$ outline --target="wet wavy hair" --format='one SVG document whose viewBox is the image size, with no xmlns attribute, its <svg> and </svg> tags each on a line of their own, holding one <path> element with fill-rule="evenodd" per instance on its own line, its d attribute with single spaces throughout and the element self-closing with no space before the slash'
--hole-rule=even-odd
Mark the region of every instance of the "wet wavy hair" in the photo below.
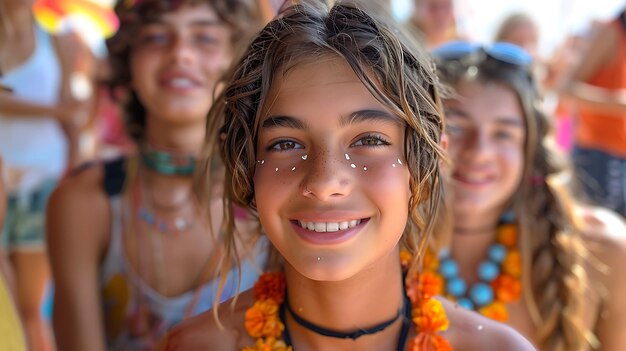
<svg viewBox="0 0 626 351">
<path fill-rule="evenodd" d="M 218 17 L 230 29 L 230 43 L 236 58 L 261 27 L 262 22 L 261 15 L 256 0 L 118 0 L 114 10 L 120 21 L 120 27 L 114 36 L 107 40 L 111 68 L 112 72 L 108 84 L 112 90 L 119 87 L 130 89 L 132 74 L 129 63 L 133 48 L 132 43 L 137 31 L 143 24 L 151 22 L 166 13 L 175 11 L 181 7 L 202 4 L 208 4 Z M 143 141 L 146 113 L 145 108 L 135 93 L 129 90 L 129 97 L 121 101 L 124 112 L 127 130 L 130 136 L 137 142 Z"/>
<path fill-rule="evenodd" d="M 568 211 L 570 199 L 563 197 L 552 180 L 568 171 L 566 161 L 556 150 L 549 116 L 542 111 L 541 98 L 530 69 L 504 63 L 488 58 L 482 58 L 476 62 L 468 63 L 463 70 L 459 68 L 458 61 L 437 61 L 439 76 L 445 85 L 452 90 L 463 80 L 472 80 L 484 84 L 499 84 L 514 92 L 523 111 L 526 134 L 524 145 L 524 165 L 521 183 L 511 199 L 510 205 L 516 215 L 522 256 L 523 273 L 522 280 L 524 296 L 529 307 L 536 329 L 535 341 L 541 350 L 560 351 L 586 350 L 589 346 L 598 346 L 592 330 L 587 330 L 583 319 L 584 297 L 589 286 L 587 272 L 582 268 L 587 254 L 579 234 L 573 228 L 572 214 Z"/>
<path fill-rule="evenodd" d="M 410 187 L 409 218 L 401 243 L 415 254 L 414 269 L 430 235 L 442 221 L 437 221 L 443 211 L 442 165 L 445 161 L 444 151 L 440 145 L 444 124 L 438 84 L 434 65 L 429 56 L 397 30 L 393 29 L 390 22 L 374 19 L 353 2 L 338 2 L 331 6 L 311 1 L 294 5 L 286 10 L 279 18 L 269 23 L 254 40 L 237 66 L 234 74 L 209 113 L 207 128 L 206 153 L 220 159 L 224 163 L 225 181 L 224 202 L 226 210 L 223 227 L 226 239 L 222 273 L 228 272 L 230 261 L 239 261 L 236 248 L 232 204 L 255 211 L 253 178 L 256 161 L 256 147 L 259 125 L 265 109 L 269 92 L 274 80 L 300 64 L 328 57 L 338 57 L 346 61 L 370 93 L 392 112 L 405 122 L 405 156 L 410 173 Z M 211 165 L 216 163 L 210 158 L 205 166 L 202 190 L 207 197 L 212 184 L 216 183 Z"/>
</svg>

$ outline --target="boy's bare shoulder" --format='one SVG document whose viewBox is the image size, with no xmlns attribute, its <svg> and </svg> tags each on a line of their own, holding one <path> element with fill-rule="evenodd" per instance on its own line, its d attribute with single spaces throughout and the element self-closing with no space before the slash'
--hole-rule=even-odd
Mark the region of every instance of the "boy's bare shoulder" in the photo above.
<svg viewBox="0 0 626 351">
<path fill-rule="evenodd" d="M 519 333 L 507 325 L 497 322 L 460 306 L 443 298 L 438 297 L 445 309 L 450 322 L 448 330 L 442 334 L 451 344 L 453 350 L 459 351 L 505 350 L 510 351 L 531 351 L 536 350 L 534 346 Z"/>
<path fill-rule="evenodd" d="M 221 304 L 218 309 L 220 326 L 216 320 L 213 310 L 208 311 L 187 320 L 171 330 L 166 336 L 163 341 L 161 351 L 201 351 L 210 350 L 231 351 L 240 350 L 247 346 L 253 346 L 255 341 L 247 335 L 244 327 L 245 315 L 246 310 L 253 304 L 254 300 L 253 291 L 249 290 L 239 295 L 238 299 L 234 304 L 232 299 Z"/>
</svg>

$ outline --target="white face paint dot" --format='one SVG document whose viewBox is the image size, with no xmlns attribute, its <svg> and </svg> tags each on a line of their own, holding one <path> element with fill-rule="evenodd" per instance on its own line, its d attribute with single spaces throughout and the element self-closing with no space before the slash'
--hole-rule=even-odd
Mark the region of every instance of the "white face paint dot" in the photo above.
<svg viewBox="0 0 626 351">
<path fill-rule="evenodd" d="M 345 156 L 346 160 L 350 160 L 350 157 L 346 152 Z"/>
<path fill-rule="evenodd" d="M 275 170 L 277 173 L 279 169 L 277 168 L 275 168 Z"/>
<path fill-rule="evenodd" d="M 396 164 L 392 164 L 392 167 L 396 168 Z"/>
<path fill-rule="evenodd" d="M 322 259 L 322 258 L 318 256 L 317 259 L 317 261 L 321 261 Z"/>
<path fill-rule="evenodd" d="M 366 171 L 367 171 L 367 167 L 363 167 L 363 170 Z"/>
<path fill-rule="evenodd" d="M 354 164 L 349 165 L 353 168 L 356 168 L 356 165 Z"/>
<path fill-rule="evenodd" d="M 293 171 L 297 170 L 296 169 L 296 167 L 294 167 L 290 170 Z"/>
<path fill-rule="evenodd" d="M 261 160 L 261 164 L 264 164 L 265 162 L 265 160 Z"/>
<path fill-rule="evenodd" d="M 401 166 L 403 164 L 401 160 L 399 159 L 398 158 L 398 162 Z"/>
<path fill-rule="evenodd" d="M 304 160 L 306 160 L 308 157 L 308 155 L 303 155 L 301 158 Z"/>
<path fill-rule="evenodd" d="M 477 330 L 482 331 L 484 328 L 484 326 L 482 325 L 478 325 L 477 328 Z"/>
</svg>

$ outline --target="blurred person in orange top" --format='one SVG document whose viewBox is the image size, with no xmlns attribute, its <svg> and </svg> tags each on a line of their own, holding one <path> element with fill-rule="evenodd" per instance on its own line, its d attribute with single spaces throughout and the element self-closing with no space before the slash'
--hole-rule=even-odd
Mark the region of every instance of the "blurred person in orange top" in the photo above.
<svg viewBox="0 0 626 351">
<path fill-rule="evenodd" d="M 575 128 L 575 144 L 572 156 L 576 173 L 588 197 L 598 204 L 611 208 L 626 216 L 626 10 L 623 10 L 620 14 L 610 21 L 599 26 L 580 62 L 565 79 L 562 85 L 563 93 L 574 100 L 578 108 L 578 118 Z"/>
</svg>

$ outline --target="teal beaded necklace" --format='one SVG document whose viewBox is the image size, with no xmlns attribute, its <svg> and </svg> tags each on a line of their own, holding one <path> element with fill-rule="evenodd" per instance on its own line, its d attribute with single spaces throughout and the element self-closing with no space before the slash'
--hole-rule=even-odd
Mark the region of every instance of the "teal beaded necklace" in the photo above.
<svg viewBox="0 0 626 351">
<path fill-rule="evenodd" d="M 158 150 L 145 143 L 140 150 L 140 156 L 143 165 L 152 170 L 160 174 L 167 175 L 172 175 L 189 176 L 193 174 L 195 170 L 197 162 L 197 155 L 188 153 L 175 153 L 162 150 Z"/>
</svg>

